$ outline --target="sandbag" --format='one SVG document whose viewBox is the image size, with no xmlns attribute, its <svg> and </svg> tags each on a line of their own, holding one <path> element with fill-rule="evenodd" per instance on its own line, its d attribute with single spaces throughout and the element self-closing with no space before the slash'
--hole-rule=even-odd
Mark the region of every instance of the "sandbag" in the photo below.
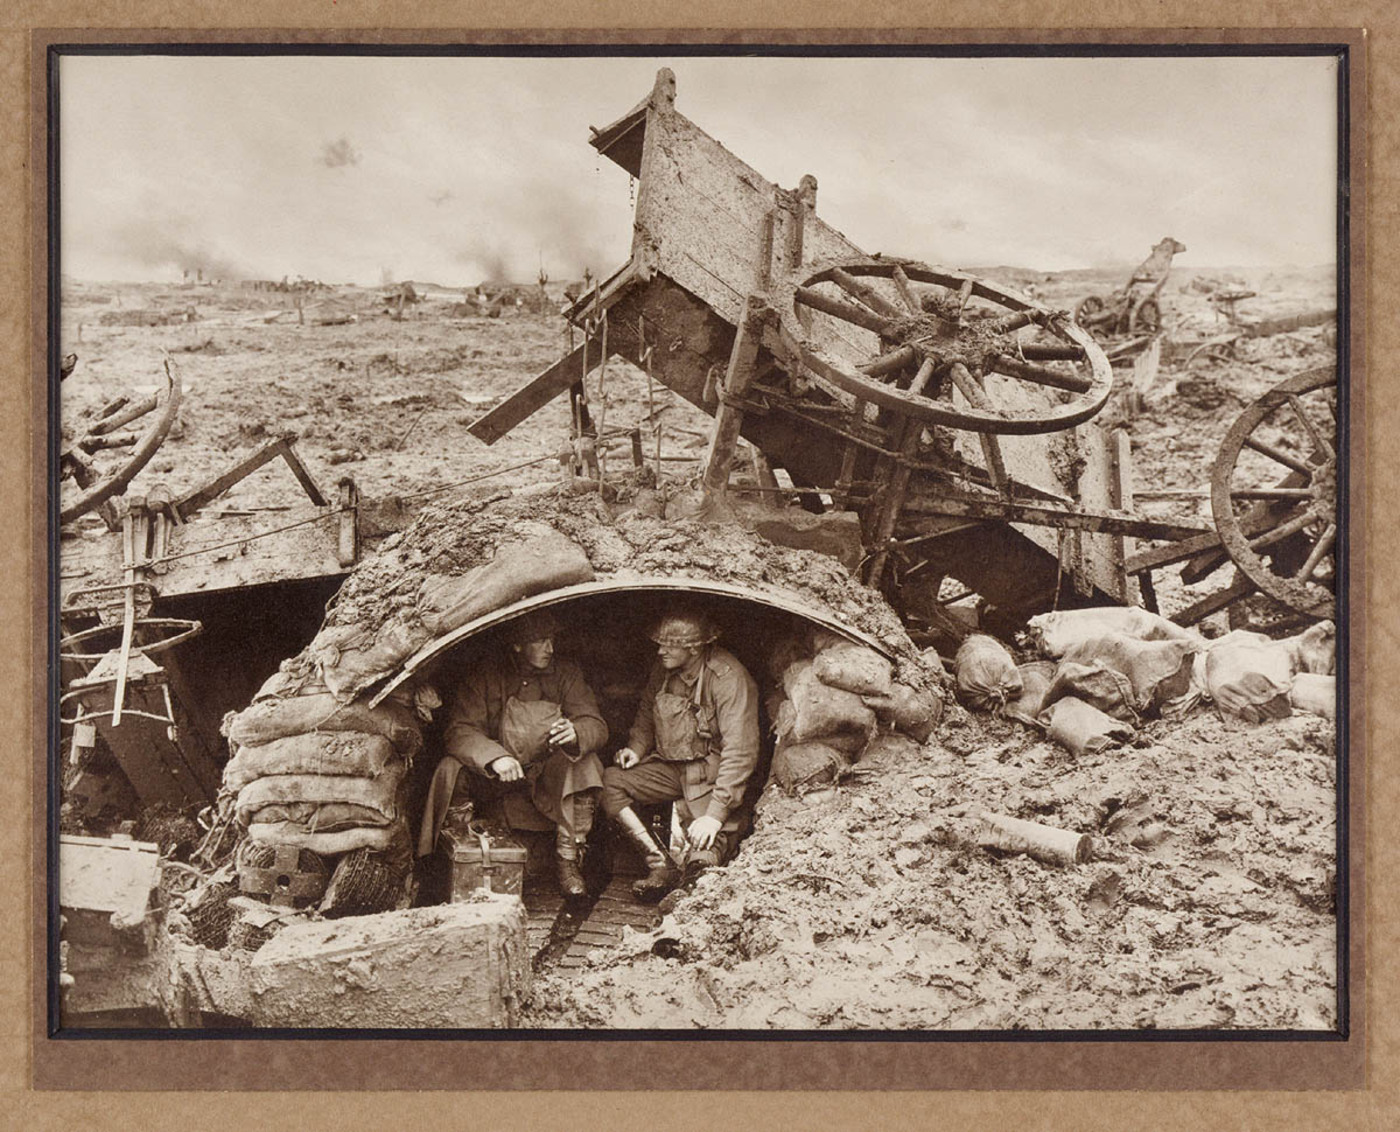
<svg viewBox="0 0 1400 1132">
<path fill-rule="evenodd" d="M 1056 661 L 1046 660 L 1019 665 L 1017 670 L 1021 678 L 1022 688 L 1020 694 L 1002 707 L 1002 714 L 1009 718 L 1030 726 L 1042 727 L 1039 717 L 1045 706 L 1046 696 L 1052 684 L 1057 666 Z"/>
<path fill-rule="evenodd" d="M 1336 712 L 1336 676 L 1304 672 L 1295 676 L 1290 687 L 1289 698 L 1290 705 L 1297 710 L 1335 720 Z"/>
<path fill-rule="evenodd" d="M 432 575 L 423 582 L 418 595 L 418 613 L 432 635 L 441 635 L 494 610 L 539 593 L 593 580 L 596 574 L 583 549 L 564 535 L 554 531 L 547 531 L 527 540 L 499 547 L 493 559 L 459 576 Z"/>
<path fill-rule="evenodd" d="M 397 761 L 388 766 L 385 772 L 374 778 L 337 775 L 271 775 L 256 780 L 243 787 L 237 795 L 235 810 L 239 824 L 247 826 L 262 808 L 269 805 L 302 802 L 325 803 L 350 803 L 378 810 L 388 822 L 398 815 L 397 791 L 404 774 L 404 763 Z"/>
<path fill-rule="evenodd" d="M 354 627 L 338 627 L 320 632 L 307 650 L 325 685 L 339 702 L 348 703 L 360 692 L 382 677 L 388 675 L 420 648 L 434 638 L 434 633 L 410 615 L 400 615 L 387 622 L 372 634 Z"/>
<path fill-rule="evenodd" d="M 942 696 L 933 691 L 920 691 L 902 683 L 893 683 L 887 696 L 863 696 L 863 700 L 875 713 L 879 722 L 912 737 L 920 743 L 926 742 L 935 729 L 942 715 L 944 705 Z"/>
<path fill-rule="evenodd" d="M 225 716 L 220 731 L 237 747 L 253 747 L 293 736 L 319 732 L 367 733 L 384 737 L 403 755 L 415 754 L 422 742 L 422 735 L 413 710 L 388 698 L 372 709 L 363 700 L 343 704 L 323 688 L 312 694 L 256 700 L 245 710 Z"/>
<path fill-rule="evenodd" d="M 1290 645 L 1247 630 L 1236 630 L 1211 643 L 1206 659 L 1207 690 L 1219 709 L 1252 723 L 1287 717 L 1292 712 L 1288 697 L 1293 678 L 1293 653 Z"/>
<path fill-rule="evenodd" d="M 1301 634 L 1280 642 L 1288 645 L 1293 659 L 1294 673 L 1306 673 L 1332 676 L 1335 671 L 1336 631 L 1335 624 L 1328 619 L 1311 626 Z"/>
<path fill-rule="evenodd" d="M 957 685 L 963 699 L 972 707 L 987 710 L 998 708 L 1021 692 L 1021 678 L 1012 655 L 999 640 L 984 634 L 973 634 L 966 638 L 955 655 L 954 665 Z"/>
<path fill-rule="evenodd" d="M 1133 688 L 1129 677 L 1102 663 L 1082 664 L 1072 661 L 1062 660 L 1057 666 L 1054 678 L 1043 700 L 1046 709 L 1062 698 L 1077 698 L 1116 719 L 1132 724 L 1138 721 Z"/>
<path fill-rule="evenodd" d="M 1183 640 L 1139 640 L 1120 633 L 1112 633 L 1079 642 L 1066 651 L 1062 661 L 1091 665 L 1102 664 L 1126 676 L 1132 687 L 1134 709 L 1140 713 L 1162 712 L 1170 717 L 1179 717 L 1198 701 L 1200 693 L 1192 686 L 1192 663 L 1200 648 L 1196 643 Z"/>
<path fill-rule="evenodd" d="M 789 633 L 779 638 L 768 648 L 765 659 L 765 665 L 771 680 L 780 685 L 784 673 L 792 665 L 812 657 L 810 634 L 804 633 Z"/>
<path fill-rule="evenodd" d="M 252 823 L 247 831 L 250 838 L 262 843 L 308 849 L 321 855 L 329 857 L 359 849 L 369 849 L 382 852 L 392 850 L 406 843 L 408 833 L 406 821 L 402 817 L 387 826 L 357 828 L 336 832 L 312 832 L 297 823 L 290 822 Z"/>
<path fill-rule="evenodd" d="M 1135 734 L 1134 727 L 1109 716 L 1092 705 L 1074 696 L 1067 696 L 1057 700 L 1042 713 L 1041 722 L 1048 732 L 1050 738 L 1076 755 L 1099 752 L 1127 741 Z"/>
<path fill-rule="evenodd" d="M 791 666 L 784 675 L 784 687 L 793 710 L 790 736 L 796 743 L 819 739 L 833 745 L 833 737 L 842 737 L 839 742 L 864 744 L 876 727 L 875 713 L 855 694 L 826 685 L 817 678 L 811 661 L 803 661 Z"/>
<path fill-rule="evenodd" d="M 860 695 L 889 695 L 894 676 L 891 662 L 870 648 L 843 640 L 820 650 L 814 659 L 813 666 L 817 678 L 824 684 Z"/>
<path fill-rule="evenodd" d="M 848 756 L 821 742 L 780 744 L 773 755 L 771 775 L 788 794 L 800 793 L 810 788 L 833 784 L 850 765 Z"/>
<path fill-rule="evenodd" d="M 226 790 L 237 791 L 254 780 L 270 775 L 301 774 L 341 775 L 372 778 L 380 775 L 397 755 L 393 743 L 383 736 L 354 731 L 339 731 L 287 736 L 264 744 L 241 747 L 223 770 L 223 785 Z"/>
<path fill-rule="evenodd" d="M 1183 640 L 1204 648 L 1207 642 L 1194 630 L 1180 626 L 1159 615 L 1137 607 L 1106 606 L 1083 609 L 1056 611 L 1035 616 L 1029 619 L 1030 637 L 1040 655 L 1055 658 L 1064 656 L 1069 649 L 1087 640 L 1115 633 L 1139 640 Z"/>
<path fill-rule="evenodd" d="M 897 732 L 881 732 L 873 737 L 861 753 L 859 762 L 862 767 L 870 767 L 877 770 L 907 764 L 920 756 L 920 746 L 911 737 Z"/>
</svg>

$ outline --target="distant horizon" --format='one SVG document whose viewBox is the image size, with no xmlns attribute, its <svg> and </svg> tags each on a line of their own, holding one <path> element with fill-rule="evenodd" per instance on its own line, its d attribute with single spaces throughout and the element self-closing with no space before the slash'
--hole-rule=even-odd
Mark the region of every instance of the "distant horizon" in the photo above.
<svg viewBox="0 0 1400 1132">
<path fill-rule="evenodd" d="M 535 287 L 538 279 L 482 279 L 475 282 L 444 282 L 438 279 L 412 277 L 371 283 L 348 280 L 326 280 L 292 274 L 286 277 L 288 283 L 300 279 L 329 287 L 354 287 L 369 290 L 394 287 L 408 282 L 416 286 L 431 286 L 449 290 L 471 290 L 481 286 Z M 59 282 L 64 286 L 71 284 L 91 285 L 190 286 L 229 285 L 264 282 L 280 283 L 283 276 L 272 279 L 261 276 L 217 277 L 200 281 L 175 277 L 118 278 L 80 276 L 62 271 Z M 1172 268 L 1172 276 L 1196 274 L 1202 272 L 1321 272 L 1336 273 L 1336 262 L 1253 264 L 1226 263 L 1218 264 L 1186 264 L 1177 262 Z M 1034 275 L 1061 276 L 1087 272 L 1128 272 L 1140 262 L 1143 257 L 1076 267 L 1053 269 L 1007 264 L 959 266 L 953 269 L 975 275 L 999 272 L 1010 272 Z M 546 283 L 548 287 L 563 286 L 582 281 L 582 276 L 551 276 Z"/>
<path fill-rule="evenodd" d="M 1192 266 L 1327 262 L 1336 254 L 1338 67 L 1332 56 L 1209 56 L 1045 57 L 1011 57 L 532 57 L 61 55 L 59 66 L 59 187 L 64 268 L 78 278 L 179 280 L 181 267 L 224 278 L 334 278 L 365 287 L 387 278 L 533 279 L 541 266 L 558 278 L 609 273 L 630 254 L 636 189 L 626 172 L 588 146 L 589 131 L 623 117 L 650 93 L 659 66 L 675 71 L 678 110 L 769 180 L 786 187 L 816 176 L 819 215 L 863 249 L 944 264 L 1033 262 L 1047 272 L 1140 262 L 1164 235 L 1182 241 L 1200 261 Z"/>
</svg>

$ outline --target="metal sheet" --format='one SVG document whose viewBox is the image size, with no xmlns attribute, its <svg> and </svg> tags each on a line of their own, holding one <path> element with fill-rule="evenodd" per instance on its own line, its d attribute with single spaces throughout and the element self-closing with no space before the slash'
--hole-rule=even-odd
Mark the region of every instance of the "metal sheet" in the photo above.
<svg viewBox="0 0 1400 1132">
<path fill-rule="evenodd" d="M 801 617 L 892 659 L 888 650 L 876 639 L 844 624 L 829 613 L 784 595 L 707 579 L 682 576 L 639 576 L 590 582 L 558 589 L 505 606 L 465 624 L 425 646 L 404 662 L 400 672 L 371 698 L 369 706 L 377 705 L 426 663 L 466 639 L 511 620 L 523 613 L 597 595 L 631 592 L 679 592 L 705 594 L 749 601 Z"/>
</svg>

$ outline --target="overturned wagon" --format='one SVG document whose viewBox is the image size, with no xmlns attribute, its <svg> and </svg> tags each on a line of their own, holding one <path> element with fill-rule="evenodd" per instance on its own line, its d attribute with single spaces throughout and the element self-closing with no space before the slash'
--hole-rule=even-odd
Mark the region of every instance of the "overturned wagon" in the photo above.
<svg viewBox="0 0 1400 1132">
<path fill-rule="evenodd" d="M 1198 578 L 1233 559 L 1245 575 L 1227 593 L 1183 615 L 1194 621 L 1256 587 L 1318 617 L 1330 614 L 1330 539 L 1325 515 L 1335 508 L 1335 456 L 1303 414 L 1289 441 L 1250 437 L 1272 463 L 1236 476 L 1237 453 L 1223 454 L 1215 479 L 1227 485 L 1214 514 L 1220 531 L 1134 515 L 1127 437 L 1092 421 L 1111 395 L 1112 371 L 1100 347 L 1070 316 L 967 273 L 884 255 L 869 255 L 817 216 L 814 177 L 788 191 L 768 181 L 676 110 L 675 76 L 663 68 L 648 99 L 591 138 L 591 144 L 638 180 L 631 259 L 565 310 L 583 344 L 471 426 L 475 435 L 490 444 L 555 396 L 570 391 L 579 468 L 587 474 L 597 434 L 589 418 L 584 377 L 619 355 L 715 417 L 701 509 L 721 512 L 738 436 L 747 439 L 793 486 L 770 482 L 758 490 L 796 495 L 810 512 L 854 511 L 860 518 L 863 578 L 886 594 L 915 632 L 939 639 L 962 631 L 944 613 L 949 577 L 1015 621 L 1054 604 L 1130 600 L 1132 577 L 1144 578 L 1144 600 L 1152 607 L 1151 570 L 1186 560 Z M 1286 540 L 1296 549 L 1280 572 L 1263 549 Z M 1335 409 L 1335 377 L 1309 385 Z M 1128 539 L 1171 544 L 1135 555 Z M 1315 495 L 1302 525 L 1297 511 L 1303 488 Z M 1255 419 L 1259 424 L 1281 403 L 1275 397 Z"/>
</svg>

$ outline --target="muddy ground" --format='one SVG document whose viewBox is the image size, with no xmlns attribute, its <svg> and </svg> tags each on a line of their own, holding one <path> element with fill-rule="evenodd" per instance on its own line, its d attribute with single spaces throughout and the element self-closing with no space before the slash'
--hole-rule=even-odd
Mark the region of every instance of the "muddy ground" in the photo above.
<svg viewBox="0 0 1400 1132">
<path fill-rule="evenodd" d="M 765 794 L 754 831 L 737 858 L 675 903 L 661 929 L 575 972 L 538 979 L 529 1026 L 867 1028 L 1327 1028 L 1336 1024 L 1334 755 L 1332 726 L 1309 715 L 1255 727 L 1229 727 L 1207 708 L 1178 723 L 1149 723 L 1130 747 L 1076 760 L 1020 725 L 952 707 L 930 744 L 893 744 L 868 756 L 835 794 L 813 802 Z M 190 491 L 282 431 L 297 432 L 297 450 L 324 488 L 349 472 L 365 496 L 433 492 L 505 468 L 483 484 L 504 489 L 554 481 L 569 414 L 562 397 L 488 450 L 465 427 L 570 347 L 561 321 L 509 312 L 498 320 L 453 314 L 462 293 L 434 290 L 396 321 L 373 289 L 339 288 L 307 296 L 299 313 L 288 295 L 225 287 L 69 284 L 64 293 L 62 350 L 81 359 L 62 391 L 65 424 L 117 394 L 152 387 L 165 349 L 186 382 L 180 424 L 135 487 Z M 1240 359 L 1191 372 L 1166 363 L 1138 412 L 1117 396 L 1105 412 L 1130 430 L 1141 513 L 1209 522 L 1208 473 L 1220 437 L 1247 402 L 1283 377 L 1332 360 L 1327 332 L 1317 328 L 1247 343 Z M 659 419 L 662 466 L 668 478 L 695 474 L 709 419 L 620 362 L 590 381 L 594 420 L 606 431 L 642 425 L 649 460 L 656 454 L 651 422 Z M 1067 870 L 969 847 L 966 832 L 985 809 L 1092 834 L 1095 859 Z M 1265 315 L 1332 305 L 1329 274 L 1207 272 L 1215 281 L 1261 292 L 1240 313 Z M 1201 339 L 1226 329 L 1189 272 L 1177 272 L 1163 302 L 1173 338 Z M 215 508 L 276 511 L 296 501 L 301 489 L 279 463 L 238 484 Z M 1005 271 L 988 273 L 1014 287 L 1034 283 L 1044 301 L 1059 306 L 1121 282 L 1120 273 L 1052 276 Z M 1189 589 L 1158 576 L 1166 614 L 1227 583 L 1227 571 Z M 610 459 L 631 463 L 624 445 Z"/>
</svg>

